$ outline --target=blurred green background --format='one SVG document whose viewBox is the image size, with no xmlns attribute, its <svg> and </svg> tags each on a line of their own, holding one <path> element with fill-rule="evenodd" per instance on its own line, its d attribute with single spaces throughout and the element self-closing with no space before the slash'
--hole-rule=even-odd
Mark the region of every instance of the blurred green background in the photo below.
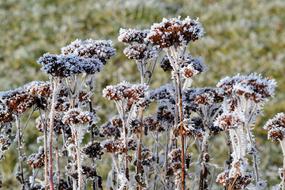
<svg viewBox="0 0 285 190">
<path fill-rule="evenodd" d="M 106 66 L 102 73 L 98 75 L 97 89 L 94 100 L 98 108 L 98 112 L 102 122 L 112 114 L 114 108 L 101 99 L 101 90 L 108 84 L 112 84 L 124 79 L 133 82 L 138 81 L 135 64 L 127 59 L 122 53 L 123 44 L 117 41 L 118 30 L 122 27 L 149 28 L 153 22 L 160 22 L 163 17 L 183 16 L 198 17 L 205 28 L 206 33 L 204 38 L 192 44 L 189 49 L 194 56 L 202 56 L 209 68 L 207 72 L 196 79 L 194 86 L 214 86 L 222 77 L 239 73 L 248 73 L 255 72 L 275 78 L 278 83 L 278 87 L 275 98 L 266 104 L 263 116 L 259 118 L 256 128 L 258 147 L 261 152 L 261 164 L 264 177 L 272 184 L 278 183 L 277 168 L 282 165 L 282 155 L 278 144 L 273 144 L 267 140 L 266 133 L 262 128 L 265 121 L 276 113 L 285 110 L 285 0 L 279 0 L 192 0 L 116 0 L 112 1 L 102 0 L 0 0 L 0 91 L 13 88 L 33 80 L 47 80 L 47 76 L 41 73 L 36 61 L 44 52 L 59 53 L 61 48 L 76 39 L 112 39 L 117 50 L 117 54 Z M 17 184 L 13 175 L 15 162 L 17 157 L 14 146 L 7 154 L 6 159 L 0 163 L 0 167 L 5 189 L 18 189 Z M 211 151 L 215 152 L 213 163 L 223 164 L 226 153 L 224 137 L 220 136 L 212 141 Z M 31 125 L 25 131 L 25 141 L 29 144 L 25 147 L 29 153 L 36 149 L 34 145 L 36 137 L 35 127 Z M 170 77 L 161 70 L 157 69 L 152 86 L 156 87 L 168 81 Z M 101 174 L 107 176 L 105 160 L 100 164 Z"/>
</svg>

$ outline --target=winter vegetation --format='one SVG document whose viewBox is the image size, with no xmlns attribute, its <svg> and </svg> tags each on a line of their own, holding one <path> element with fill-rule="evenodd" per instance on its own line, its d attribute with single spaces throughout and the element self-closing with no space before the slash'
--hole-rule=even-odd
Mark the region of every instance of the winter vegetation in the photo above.
<svg viewBox="0 0 285 190">
<path fill-rule="evenodd" d="M 6 23 L 0 33 L 6 34 L 0 42 L 2 51 L 0 106 L 0 148 L 1 188 L 6 189 L 50 189 L 67 190 L 100 189 L 119 190 L 173 189 L 180 190 L 193 189 L 260 190 L 264 189 L 285 190 L 285 133 L 284 60 L 284 34 L 285 4 L 282 0 L 240 3 L 228 0 L 219 2 L 205 1 L 108 1 L 84 2 L 50 1 L 17 3 L 13 1 L 2 2 L 0 12 Z M 16 10 L 9 15 L 7 10 Z M 26 18 L 18 14 L 27 14 Z M 14 33 L 13 39 L 8 37 Z"/>
</svg>

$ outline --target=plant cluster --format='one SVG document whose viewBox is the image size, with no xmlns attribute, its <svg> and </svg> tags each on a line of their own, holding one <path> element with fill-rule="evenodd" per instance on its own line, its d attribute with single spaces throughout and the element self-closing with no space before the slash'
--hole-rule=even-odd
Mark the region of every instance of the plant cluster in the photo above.
<svg viewBox="0 0 285 190">
<path fill-rule="evenodd" d="M 192 83 L 196 76 L 205 72 L 207 68 L 202 59 L 189 54 L 188 47 L 204 36 L 204 30 L 198 19 L 179 18 L 163 19 L 161 23 L 155 23 L 148 29 L 120 29 L 118 40 L 126 45 L 123 53 L 136 64 L 140 75 L 140 81 L 134 84 L 124 81 L 114 85 L 108 85 L 101 94 L 116 106 L 117 113 L 102 125 L 98 125 L 98 121 L 92 100 L 94 91 L 97 73 L 101 71 L 110 58 L 116 54 L 111 41 L 99 40 L 77 40 L 61 49 L 61 54 L 44 54 L 38 61 L 45 73 L 49 75 L 50 80 L 46 82 L 34 81 L 20 88 L 0 93 L 0 116 L 1 132 L 0 136 L 1 158 L 5 158 L 5 152 L 14 141 L 17 145 L 18 159 L 17 178 L 24 189 L 86 189 L 88 185 L 95 189 L 103 189 L 103 185 L 109 190 L 142 189 L 211 189 L 215 181 L 227 190 L 250 189 L 265 189 L 267 185 L 259 170 L 260 161 L 253 130 L 257 117 L 262 114 L 263 107 L 274 94 L 276 84 L 275 80 L 267 78 L 255 73 L 223 78 L 215 87 L 193 88 Z M 22 115 L 29 110 L 37 111 L 39 116 L 36 120 L 36 128 L 40 134 L 37 141 L 38 151 L 28 156 L 24 154 L 23 129 L 27 126 L 22 124 Z M 229 147 L 229 157 L 224 167 L 211 163 L 215 156 L 210 154 L 210 140 L 219 134 L 225 136 Z M 285 148 L 284 132 L 285 126 L 285 115 L 280 113 L 265 125 L 269 138 L 280 143 L 285 156 Z M 157 64 L 170 75 L 172 81 L 157 88 L 151 88 L 151 80 Z M 104 155 L 109 158 L 112 166 L 104 185 L 97 167 L 97 161 Z M 283 182 L 275 188 L 285 188 L 284 182 L 285 166 L 279 171 Z M 220 172 L 213 181 L 213 168 L 218 169 Z M 198 155 L 195 161 L 192 149 L 197 149 Z M 15 124 L 16 134 L 12 130 Z M 30 167 L 32 172 L 28 172 L 27 167 Z"/>
</svg>

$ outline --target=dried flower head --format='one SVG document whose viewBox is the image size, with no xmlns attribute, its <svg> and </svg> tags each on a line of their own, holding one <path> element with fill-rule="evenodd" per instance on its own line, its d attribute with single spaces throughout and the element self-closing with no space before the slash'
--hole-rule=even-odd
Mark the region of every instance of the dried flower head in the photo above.
<svg viewBox="0 0 285 190">
<path fill-rule="evenodd" d="M 123 52 L 129 59 L 140 60 L 145 60 L 153 58 L 157 56 L 157 50 L 154 48 L 147 46 L 149 45 L 143 44 L 133 44 L 126 47 Z"/>
<path fill-rule="evenodd" d="M 110 137 L 119 138 L 121 136 L 120 131 L 118 127 L 116 125 L 112 124 L 114 122 L 108 122 L 104 124 L 100 127 L 100 135 L 104 137 Z"/>
<path fill-rule="evenodd" d="M 121 139 L 111 140 L 107 140 L 102 143 L 102 145 L 106 151 L 106 152 L 110 153 L 114 153 L 121 154 L 125 152 L 127 150 L 136 150 L 137 145 L 135 140 L 133 138 L 129 138 L 127 147 L 125 146 L 124 139 L 120 138 Z"/>
<path fill-rule="evenodd" d="M 236 128 L 244 125 L 244 122 L 242 118 L 235 113 L 223 113 L 222 115 L 218 116 L 215 122 L 215 125 L 218 126 L 224 130 L 227 130 Z"/>
<path fill-rule="evenodd" d="M 195 109 L 195 107 L 203 106 L 207 106 L 215 104 L 220 103 L 223 101 L 223 97 L 221 92 L 220 89 L 216 88 L 196 88 L 194 89 L 188 89 L 184 91 L 184 95 L 183 100 L 187 105 L 191 104 L 195 104 L 193 105 L 193 109 Z"/>
<path fill-rule="evenodd" d="M 179 172 L 181 168 L 181 151 L 178 147 L 177 149 L 173 149 L 169 154 L 170 163 L 169 166 L 168 170 L 170 170 L 166 173 L 168 173 L 168 175 L 174 174 L 175 175 L 179 174 Z"/>
<path fill-rule="evenodd" d="M 154 117 L 146 117 L 143 121 L 145 128 L 147 128 L 149 131 L 154 132 L 160 132 L 158 133 L 165 131 L 165 127 L 158 122 Z"/>
<path fill-rule="evenodd" d="M 52 75 L 50 76 L 59 77 L 63 77 L 61 78 L 69 77 L 73 75 L 81 74 L 82 73 L 93 74 L 102 70 L 103 65 L 101 61 L 99 59 L 91 58 L 82 58 L 76 55 L 71 54 L 69 55 L 63 55 L 49 54 L 47 53 L 42 56 L 38 61 L 39 64 L 42 65 L 42 70 L 46 73 Z"/>
<path fill-rule="evenodd" d="M 234 96 L 241 96 L 249 100 L 251 100 L 257 103 L 266 101 L 270 97 L 274 96 L 275 89 L 277 84 L 275 80 L 267 78 L 263 78 L 262 76 L 255 73 L 248 75 L 238 75 L 231 77 L 227 77 L 221 80 L 217 85 L 217 87 L 222 88 L 227 96 L 229 97 Z"/>
<path fill-rule="evenodd" d="M 150 91 L 148 95 L 148 99 L 151 101 L 155 101 L 174 99 L 175 90 L 173 85 L 171 84 L 166 84 L 162 86 L 161 86 L 158 88 Z"/>
<path fill-rule="evenodd" d="M 132 42 L 142 43 L 140 44 L 144 43 L 144 41 L 149 31 L 147 30 L 130 29 L 125 29 L 121 28 L 119 32 L 118 41 L 126 43 L 134 43 Z"/>
<path fill-rule="evenodd" d="M 92 112 L 84 111 L 81 110 L 77 108 L 73 108 L 75 109 L 71 109 L 65 113 L 62 120 L 64 124 L 71 125 L 90 125 L 96 121 L 96 117 L 95 116 Z"/>
<path fill-rule="evenodd" d="M 173 69 L 173 67 L 172 67 L 168 57 L 166 54 L 165 56 L 163 56 L 162 60 L 160 62 L 160 66 L 165 72 L 168 71 L 172 71 Z"/>
<path fill-rule="evenodd" d="M 276 141 L 283 140 L 285 136 L 285 114 L 283 113 L 279 113 L 276 115 L 271 119 L 267 121 L 264 127 L 264 129 L 268 130 L 268 138 L 274 141 Z"/>
<path fill-rule="evenodd" d="M 164 18 L 161 23 L 156 23 L 151 26 L 151 30 L 147 36 L 147 40 L 148 40 L 155 45 L 159 46 L 161 48 L 167 48 L 171 46 L 177 46 L 186 45 L 191 41 L 195 41 L 203 36 L 203 29 L 201 25 L 198 21 L 199 20 L 194 20 L 187 17 L 183 20 L 181 20 L 179 16 L 178 18 L 166 19 Z"/>
<path fill-rule="evenodd" d="M 101 158 L 101 157 L 103 154 L 102 148 L 100 142 L 93 141 L 95 142 L 89 142 L 83 149 L 83 153 L 89 157 L 90 158 L 102 159 Z"/>
<path fill-rule="evenodd" d="M 233 177 L 229 177 L 229 171 L 227 171 L 220 173 L 217 177 L 216 182 L 226 187 L 230 186 L 228 185 L 233 185 L 232 189 L 244 189 L 250 184 L 253 179 L 251 175 L 250 174 L 242 175 L 237 175 Z"/>
<path fill-rule="evenodd" d="M 28 157 L 27 164 L 31 167 L 35 169 L 36 168 L 40 168 L 44 166 L 44 160 L 45 158 L 44 149 L 43 147 L 39 147 L 38 152 L 33 154 Z"/>
<path fill-rule="evenodd" d="M 130 106 L 137 102 L 139 102 L 137 101 L 145 96 L 145 91 L 147 90 L 148 86 L 144 84 L 131 84 L 124 81 L 114 86 L 111 85 L 106 87 L 103 91 L 103 96 L 109 100 L 110 100 L 118 101 L 127 100 L 128 107 L 129 106 Z"/>
<path fill-rule="evenodd" d="M 185 78 L 191 78 L 201 73 L 206 71 L 207 69 L 206 65 L 203 62 L 201 58 L 198 58 L 190 56 L 186 56 L 185 59 L 184 57 L 182 63 L 181 68 L 182 66 L 181 70 L 182 76 Z"/>
<path fill-rule="evenodd" d="M 93 39 L 81 40 L 77 39 L 69 45 L 61 49 L 62 53 L 62 54 L 67 55 L 71 54 L 84 58 L 93 58 L 98 59 L 104 64 L 106 63 L 108 59 L 115 55 L 116 51 L 113 47 L 112 42 L 111 40 L 91 40 Z"/>
</svg>

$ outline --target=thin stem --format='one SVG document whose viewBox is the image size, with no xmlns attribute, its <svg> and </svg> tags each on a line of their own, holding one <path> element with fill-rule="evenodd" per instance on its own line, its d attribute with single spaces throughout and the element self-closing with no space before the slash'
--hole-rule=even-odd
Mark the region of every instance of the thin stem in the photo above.
<svg viewBox="0 0 285 190">
<path fill-rule="evenodd" d="M 48 182 L 48 147 L 47 143 L 48 145 L 47 134 L 47 125 L 44 119 L 43 118 L 41 111 L 40 112 L 40 116 L 41 122 L 43 126 L 44 140 L 44 156 L 45 154 L 44 161 L 44 175 L 45 183 L 44 181 L 45 186 L 45 190 L 48 190 L 48 184 L 47 186 Z"/>
<path fill-rule="evenodd" d="M 20 125 L 20 121 L 18 117 L 16 117 L 17 136 L 18 155 L 19 161 L 19 179 L 21 183 L 23 186 L 24 188 L 25 184 L 24 174 L 23 167 L 23 160 L 24 158 L 22 150 L 23 146 L 22 148 L 22 130 Z"/>
<path fill-rule="evenodd" d="M 285 190 L 285 142 L 284 138 L 281 142 L 280 140 L 281 149 L 282 148 L 283 157 L 283 161 L 282 176 L 282 183 L 281 181 L 282 186 L 282 190 Z"/>
<path fill-rule="evenodd" d="M 53 131 L 54 125 L 55 109 L 55 105 L 57 89 L 57 80 L 54 79 L 53 82 L 53 89 L 51 105 L 50 113 L 49 118 L 49 153 L 49 176 L 50 190 L 54 190 L 53 175 Z"/>
<path fill-rule="evenodd" d="M 185 134 L 183 120 L 183 112 L 182 95 L 182 91 L 180 78 L 180 74 L 178 72 L 176 76 L 177 84 L 177 88 L 178 92 L 177 93 L 178 99 L 178 103 L 179 121 L 179 126 L 180 130 L 179 131 L 181 147 L 181 184 L 182 190 L 185 190 Z"/>
<path fill-rule="evenodd" d="M 82 190 L 83 188 L 83 180 L 81 163 L 80 148 L 80 143 L 78 137 L 78 132 L 75 133 L 76 150 L 77 163 L 78 177 L 78 190 Z"/>
<path fill-rule="evenodd" d="M 122 115 L 123 119 L 122 117 L 123 130 L 124 130 L 123 132 L 124 136 L 125 152 L 125 176 L 128 181 L 129 179 L 129 174 L 128 159 L 128 136 L 127 138 L 128 134 L 127 128 L 126 124 L 127 126 L 125 119 L 125 112 L 123 108 L 122 113 Z"/>
<path fill-rule="evenodd" d="M 59 189 L 60 179 L 60 169 L 59 154 L 59 146 L 58 148 L 59 144 L 58 146 L 59 142 L 58 135 L 56 135 L 56 145 L 55 149 L 56 163 L 56 168 L 57 184 L 57 189 Z"/>
</svg>

